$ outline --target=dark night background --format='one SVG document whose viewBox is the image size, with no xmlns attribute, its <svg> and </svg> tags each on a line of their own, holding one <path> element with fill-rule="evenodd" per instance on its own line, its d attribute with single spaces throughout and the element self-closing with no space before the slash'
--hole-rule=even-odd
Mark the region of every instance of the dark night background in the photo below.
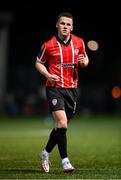
<svg viewBox="0 0 121 180">
<path fill-rule="evenodd" d="M 113 4 L 107 4 L 103 1 L 92 2 L 75 0 L 65 0 L 53 2 L 54 1 L 46 1 L 41 4 L 41 2 L 18 2 L 10 3 L 5 1 L 0 4 L 0 13 L 10 13 L 11 17 L 11 21 L 8 22 L 1 19 L 0 23 L 0 27 L 5 26 L 9 26 L 9 40 L 8 47 L 9 47 L 7 59 L 7 66 L 6 89 L 4 94 L 5 98 L 4 105 L 4 112 L 12 115 L 19 114 L 29 115 L 42 114 L 46 113 L 46 101 L 43 92 L 43 85 L 45 80 L 35 69 L 34 65 L 36 56 L 42 43 L 47 40 L 56 33 L 55 22 L 56 24 L 56 19 L 59 13 L 67 11 L 73 14 L 74 18 L 74 29 L 73 33 L 83 38 L 86 46 L 86 50 L 90 60 L 90 63 L 88 67 L 84 69 L 80 69 L 79 73 L 80 81 L 79 79 L 80 98 L 77 110 L 80 113 L 117 113 L 121 112 L 121 96 L 117 99 L 113 99 L 111 95 L 111 90 L 113 86 L 119 86 L 121 89 L 121 70 L 120 47 L 120 28 L 121 30 L 118 8 Z M 89 50 L 87 46 L 87 42 L 92 39 L 99 43 L 99 49 L 96 51 Z"/>
</svg>

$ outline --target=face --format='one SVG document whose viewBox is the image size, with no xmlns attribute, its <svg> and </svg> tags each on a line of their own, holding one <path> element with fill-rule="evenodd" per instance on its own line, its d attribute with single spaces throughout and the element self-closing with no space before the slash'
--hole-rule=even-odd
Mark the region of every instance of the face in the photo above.
<svg viewBox="0 0 121 180">
<path fill-rule="evenodd" d="M 66 37 L 70 36 L 70 34 L 73 29 L 73 20 L 71 18 L 65 17 L 60 17 L 60 18 L 57 23 L 56 26 L 58 30 L 58 35 L 62 37 Z"/>
</svg>

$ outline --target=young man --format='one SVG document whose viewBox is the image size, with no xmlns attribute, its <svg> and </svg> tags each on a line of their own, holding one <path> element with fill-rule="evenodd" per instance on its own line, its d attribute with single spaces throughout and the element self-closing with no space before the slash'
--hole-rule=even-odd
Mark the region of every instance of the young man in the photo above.
<svg viewBox="0 0 121 180">
<path fill-rule="evenodd" d="M 77 89 L 78 83 L 78 66 L 85 67 L 88 65 L 89 61 L 87 55 L 85 51 L 85 47 L 84 42 L 82 38 L 78 37 L 71 33 L 73 29 L 73 16 L 69 13 L 66 12 L 59 15 L 56 23 L 56 27 L 58 31 L 56 35 L 42 45 L 41 49 L 37 57 L 35 67 L 41 74 L 45 76 L 47 80 L 46 83 L 46 92 L 47 98 L 49 105 L 50 110 L 55 120 L 55 126 L 52 130 L 49 137 L 47 144 L 41 154 L 42 169 L 45 173 L 49 173 L 49 154 L 57 144 L 62 162 L 63 171 L 67 173 L 73 171 L 74 169 L 69 160 L 67 152 L 67 138 L 66 133 L 69 121 L 72 117 L 75 112 L 76 108 L 76 103 L 78 95 Z M 48 63 L 48 68 L 43 64 L 47 61 Z"/>
</svg>

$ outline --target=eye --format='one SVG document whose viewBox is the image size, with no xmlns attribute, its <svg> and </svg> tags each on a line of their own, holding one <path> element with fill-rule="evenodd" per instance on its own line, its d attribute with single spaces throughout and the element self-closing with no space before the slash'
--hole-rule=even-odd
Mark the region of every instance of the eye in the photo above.
<svg viewBox="0 0 121 180">
<path fill-rule="evenodd" d="M 63 22 L 59 23 L 62 25 L 65 25 L 65 23 Z"/>
<path fill-rule="evenodd" d="M 71 26 L 71 24 L 69 23 L 67 23 L 67 26 Z"/>
<path fill-rule="evenodd" d="M 62 22 L 59 24 L 64 25 L 71 26 L 71 24 L 69 23 Z"/>
</svg>

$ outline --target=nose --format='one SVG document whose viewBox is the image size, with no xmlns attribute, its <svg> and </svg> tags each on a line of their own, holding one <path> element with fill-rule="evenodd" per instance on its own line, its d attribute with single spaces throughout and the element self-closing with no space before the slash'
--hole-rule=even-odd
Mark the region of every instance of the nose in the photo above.
<svg viewBox="0 0 121 180">
<path fill-rule="evenodd" d="M 64 25 L 64 29 L 67 29 L 67 25 Z"/>
</svg>

